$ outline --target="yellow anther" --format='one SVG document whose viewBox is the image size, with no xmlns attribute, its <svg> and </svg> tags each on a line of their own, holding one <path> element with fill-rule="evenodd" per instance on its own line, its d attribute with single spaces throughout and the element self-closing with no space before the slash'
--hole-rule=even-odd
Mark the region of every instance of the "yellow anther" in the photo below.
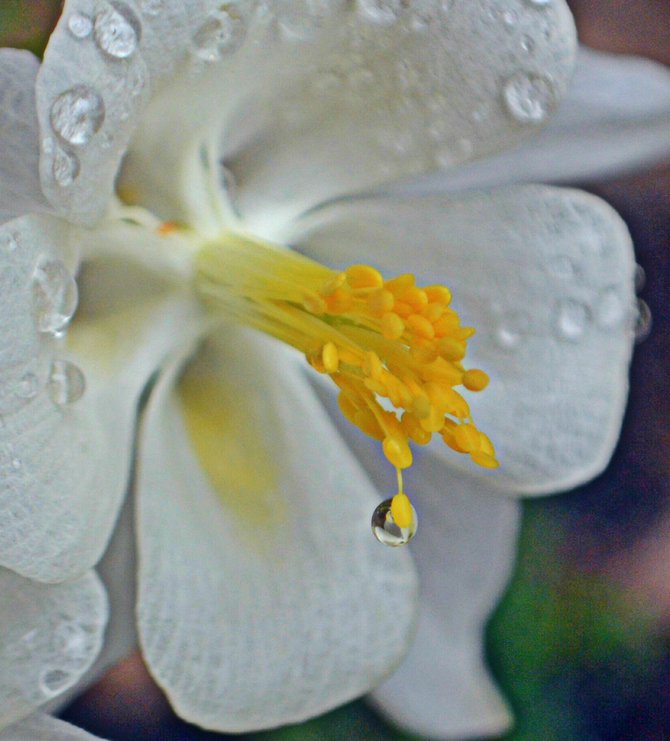
<svg viewBox="0 0 670 741">
<path fill-rule="evenodd" d="M 453 432 L 456 443 L 462 449 L 468 452 L 479 451 L 480 443 L 479 433 L 475 426 L 468 423 L 458 425 Z"/>
<path fill-rule="evenodd" d="M 442 357 L 450 361 L 457 362 L 463 359 L 466 353 L 466 347 L 464 343 L 451 337 L 443 337 L 438 344 L 439 351 Z"/>
<path fill-rule="evenodd" d="M 383 367 L 380 359 L 376 353 L 372 351 L 366 351 L 362 368 L 364 373 L 368 376 L 376 380 L 381 379 Z"/>
<path fill-rule="evenodd" d="M 407 304 L 411 307 L 413 311 L 419 313 L 428 305 L 428 298 L 424 291 L 414 286 L 408 286 L 402 287 L 395 293 L 397 300 Z"/>
<path fill-rule="evenodd" d="M 382 317 L 381 322 L 381 330 L 382 334 L 386 339 L 395 340 L 400 338 L 403 334 L 405 327 L 404 323 L 400 317 L 395 313 L 389 312 Z"/>
<path fill-rule="evenodd" d="M 429 303 L 422 312 L 422 314 L 429 322 L 434 323 L 444 314 L 445 308 L 439 304 L 435 303 Z"/>
<path fill-rule="evenodd" d="M 315 294 L 306 294 L 303 299 L 303 307 L 309 312 L 317 316 L 323 315 L 327 309 L 326 301 L 318 294 L 314 293 Z"/>
<path fill-rule="evenodd" d="M 408 468 L 412 465 L 413 459 L 412 453 L 406 440 L 397 436 L 390 437 L 385 437 L 382 445 L 384 454 L 391 464 L 397 468 L 402 469 Z"/>
<path fill-rule="evenodd" d="M 426 445 L 431 441 L 432 433 L 423 429 L 414 415 L 407 412 L 403 414 L 401 421 L 401 428 L 403 433 L 414 442 L 420 445 Z"/>
<path fill-rule="evenodd" d="M 451 292 L 446 286 L 438 285 L 431 285 L 423 288 L 430 302 L 438 303 L 447 306 L 450 304 L 452 296 L 451 297 Z"/>
<path fill-rule="evenodd" d="M 472 461 L 478 465 L 487 468 L 493 469 L 499 467 L 499 463 L 493 456 L 483 452 L 484 451 L 473 451 L 470 455 Z"/>
<path fill-rule="evenodd" d="M 406 320 L 406 325 L 409 330 L 419 337 L 426 339 L 432 339 L 435 333 L 433 325 L 423 316 L 416 314 L 411 314 Z"/>
<path fill-rule="evenodd" d="M 346 282 L 346 274 L 342 272 L 332 277 L 329 281 L 324 284 L 321 289 L 320 292 L 322 296 L 326 297 L 331 295 Z"/>
<path fill-rule="evenodd" d="M 391 514 L 396 525 L 401 528 L 408 528 L 413 523 L 414 517 L 411 503 L 409 498 L 404 492 L 400 492 L 392 498 L 391 507 Z"/>
<path fill-rule="evenodd" d="M 385 288 L 390 291 L 395 295 L 407 287 L 415 285 L 415 276 L 412 274 L 403 274 L 385 282 Z"/>
<path fill-rule="evenodd" d="M 331 293 L 325 296 L 325 300 L 328 313 L 337 314 L 347 313 L 353 306 L 353 297 L 341 287 L 338 287 Z"/>
<path fill-rule="evenodd" d="M 385 289 L 381 289 L 370 294 L 367 300 L 367 305 L 370 312 L 376 316 L 380 316 L 392 310 L 394 306 L 395 299 L 392 293 Z"/>
<path fill-rule="evenodd" d="M 459 320 L 457 315 L 449 310 L 445 310 L 440 318 L 434 322 L 434 328 L 436 336 L 441 337 L 452 335 L 459 329 Z"/>
<path fill-rule="evenodd" d="M 442 412 L 436 408 L 431 406 L 428 416 L 420 420 L 420 424 L 423 429 L 429 432 L 434 433 L 438 432 L 443 428 L 444 422 L 444 412 Z"/>
<path fill-rule="evenodd" d="M 416 340 L 414 345 L 410 349 L 410 354 L 414 360 L 421 364 L 427 364 L 432 362 L 438 358 L 438 350 L 434 347 L 432 343 L 423 342 L 420 340 Z"/>
<path fill-rule="evenodd" d="M 418 419 L 425 419 L 431 414 L 431 405 L 428 397 L 422 394 L 414 398 L 411 405 L 412 414 Z"/>
<path fill-rule="evenodd" d="M 333 342 L 328 342 L 323 347 L 321 355 L 322 360 L 325 371 L 330 374 L 337 372 L 339 365 L 339 354 L 337 348 Z"/>
<path fill-rule="evenodd" d="M 384 282 L 381 274 L 375 269 L 366 265 L 351 265 L 345 272 L 348 284 L 354 289 L 361 289 L 378 288 L 382 286 Z"/>
<path fill-rule="evenodd" d="M 470 369 L 464 373 L 462 383 L 468 390 L 476 392 L 481 391 L 487 387 L 489 383 L 489 376 L 484 371 L 477 369 Z"/>
<path fill-rule="evenodd" d="M 480 449 L 482 452 L 494 457 L 495 453 L 494 447 L 489 437 L 484 433 L 480 431 L 479 433 L 480 441 Z"/>
</svg>

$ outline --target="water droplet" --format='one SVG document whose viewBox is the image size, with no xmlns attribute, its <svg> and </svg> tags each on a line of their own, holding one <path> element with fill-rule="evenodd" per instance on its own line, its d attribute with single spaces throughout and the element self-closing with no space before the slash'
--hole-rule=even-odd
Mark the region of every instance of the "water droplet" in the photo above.
<svg viewBox="0 0 670 741">
<path fill-rule="evenodd" d="M 48 697 L 52 697 L 63 691 L 69 686 L 71 679 L 71 674 L 64 670 L 56 668 L 47 668 L 42 671 L 39 678 L 39 685 L 43 694 Z"/>
<path fill-rule="evenodd" d="M 517 72 L 508 79 L 504 86 L 503 95 L 505 104 L 508 111 L 514 119 L 523 124 L 538 124 L 545 120 L 555 101 L 554 87 L 549 79 L 537 74 L 522 72 Z"/>
<path fill-rule="evenodd" d="M 64 329 L 71 319 L 76 309 L 78 301 L 78 291 L 76 282 L 62 261 L 45 256 L 38 265 L 33 275 L 33 306 L 38 329 L 42 332 L 54 334 Z"/>
<path fill-rule="evenodd" d="M 530 317 L 525 312 L 510 312 L 501 317 L 498 325 L 495 331 L 495 339 L 500 348 L 506 350 L 512 350 L 519 345 L 527 333 L 530 326 Z"/>
<path fill-rule="evenodd" d="M 547 7 L 551 4 L 552 0 L 526 0 L 527 3 L 532 6 L 539 7 Z"/>
<path fill-rule="evenodd" d="M 636 264 L 635 268 L 634 281 L 635 291 L 638 293 L 642 291 L 646 283 L 646 273 L 644 269 L 640 264 Z"/>
<path fill-rule="evenodd" d="M 548 265 L 549 271 L 557 277 L 563 279 L 569 279 L 574 277 L 576 273 L 576 268 L 571 258 L 566 255 L 556 255 L 549 260 Z"/>
<path fill-rule="evenodd" d="M 635 342 L 640 343 L 646 339 L 647 339 L 651 332 L 653 321 L 651 310 L 647 303 L 641 299 L 637 299 L 637 308 L 634 327 Z"/>
<path fill-rule="evenodd" d="M 71 185 L 78 176 L 80 171 L 80 164 L 78 158 L 74 154 L 66 152 L 60 148 L 55 151 L 52 167 L 53 176 L 57 184 L 64 188 Z"/>
<path fill-rule="evenodd" d="M 233 52 L 241 46 L 246 34 L 246 23 L 240 14 L 233 8 L 228 9 L 224 8 L 210 16 L 193 36 L 194 54 L 200 59 L 207 62 L 214 62 L 219 60 L 224 56 Z"/>
<path fill-rule="evenodd" d="M 101 96 L 93 89 L 84 85 L 77 85 L 58 96 L 52 104 L 50 112 L 50 120 L 54 132 L 69 144 L 82 146 L 88 143 L 101 127 L 105 116 L 105 108 Z"/>
<path fill-rule="evenodd" d="M 132 56 L 135 52 L 141 37 L 141 25 L 133 12 L 125 3 L 117 2 L 112 2 L 110 7 L 102 11 L 96 16 L 94 28 L 96 42 L 101 51 L 115 59 L 123 59 Z"/>
<path fill-rule="evenodd" d="M 502 14 L 503 22 L 507 28 L 512 29 L 517 24 L 518 20 L 518 14 L 513 10 L 507 10 Z"/>
<path fill-rule="evenodd" d="M 83 395 L 86 387 L 85 376 L 79 367 L 69 361 L 63 360 L 56 360 L 52 362 L 49 374 L 47 387 L 50 398 L 58 405 L 65 405 L 73 403 L 80 399 Z"/>
<path fill-rule="evenodd" d="M 619 324 L 625 315 L 625 309 L 620 290 L 615 286 L 609 286 L 602 290 L 599 295 L 595 309 L 597 323 L 604 328 L 611 328 Z"/>
<path fill-rule="evenodd" d="M 380 503 L 374 510 L 371 521 L 371 525 L 373 533 L 379 542 L 385 545 L 395 547 L 408 543 L 416 533 L 418 522 L 417 513 L 412 505 L 412 512 L 413 518 L 409 527 L 401 528 L 395 523 L 391 511 L 392 497 Z"/>
<path fill-rule="evenodd" d="M 522 50 L 530 54 L 534 51 L 535 47 L 535 40 L 529 35 L 523 35 L 520 41 L 520 45 Z"/>
<path fill-rule="evenodd" d="M 37 394 L 39 386 L 39 380 L 35 374 L 31 372 L 26 372 L 21 377 L 17 383 L 14 392 L 17 396 L 23 399 L 33 399 Z"/>
<path fill-rule="evenodd" d="M 75 12 L 70 15 L 67 22 L 68 29 L 75 38 L 83 39 L 90 35 L 93 28 L 93 24 L 91 18 L 82 13 Z"/>
<path fill-rule="evenodd" d="M 401 11 L 402 5 L 402 0 L 358 0 L 358 6 L 360 13 L 364 19 L 370 22 L 381 25 L 392 25 L 397 21 Z"/>
<path fill-rule="evenodd" d="M 566 299 L 559 302 L 557 312 L 556 328 L 560 337 L 572 341 L 576 341 L 583 335 L 590 320 L 590 313 L 588 307 L 581 302 L 571 299 Z"/>
</svg>

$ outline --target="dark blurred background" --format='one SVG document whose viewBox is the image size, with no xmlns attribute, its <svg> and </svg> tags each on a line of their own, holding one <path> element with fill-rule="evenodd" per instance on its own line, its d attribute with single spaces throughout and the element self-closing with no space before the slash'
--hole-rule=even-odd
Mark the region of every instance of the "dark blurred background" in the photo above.
<svg viewBox="0 0 670 741">
<path fill-rule="evenodd" d="M 577 183 L 609 201 L 628 223 L 647 280 L 640 293 L 653 312 L 653 332 L 637 348 L 632 368 L 630 400 L 618 449 L 608 470 L 591 484 L 561 496 L 526 503 L 517 572 L 506 597 L 493 616 L 486 636 L 489 663 L 516 712 L 517 724 L 505 741 L 659 741 L 670 739 L 670 382 L 670 160 L 642 173 L 607 182 Z M 120 741 L 212 741 L 227 737 L 201 731 L 178 720 L 148 676 L 137 656 L 129 658 L 67 709 L 62 717 L 105 738 Z M 619 53 L 640 54 L 670 65 L 670 4 L 665 0 L 571 0 L 582 40 L 597 48 Z M 241 737 L 266 741 L 409 740 L 359 701 L 303 725 Z M 23 46 L 39 54 L 60 12 L 60 0 L 0 0 L 0 46 Z"/>
</svg>

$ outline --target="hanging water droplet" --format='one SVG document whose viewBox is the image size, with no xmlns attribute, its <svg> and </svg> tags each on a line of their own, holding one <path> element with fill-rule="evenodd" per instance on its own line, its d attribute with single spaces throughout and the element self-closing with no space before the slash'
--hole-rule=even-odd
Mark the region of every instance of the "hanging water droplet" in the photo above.
<svg viewBox="0 0 670 741">
<path fill-rule="evenodd" d="M 642 291 L 646 283 L 646 273 L 644 269 L 640 264 L 636 264 L 635 268 L 634 279 L 634 285 L 636 293 L 638 293 Z"/>
<path fill-rule="evenodd" d="M 572 341 L 576 341 L 583 335 L 590 320 L 590 313 L 588 307 L 581 302 L 571 299 L 566 299 L 558 303 L 556 326 L 557 331 L 560 337 Z"/>
<path fill-rule="evenodd" d="M 520 123 L 527 124 L 537 124 L 543 122 L 554 105 L 555 101 L 554 87 L 549 79 L 535 73 L 517 72 L 508 79 L 504 86 L 503 96 L 506 107 L 511 116 Z"/>
<path fill-rule="evenodd" d="M 70 15 L 67 22 L 68 29 L 73 36 L 78 39 L 83 39 L 89 36 L 93 28 L 93 23 L 90 17 L 82 13 L 76 12 Z"/>
<path fill-rule="evenodd" d="M 105 116 L 105 110 L 102 98 L 96 91 L 86 85 L 77 85 L 58 96 L 52 104 L 50 112 L 51 125 L 55 133 L 68 143 L 74 145 L 82 146 L 88 143 L 101 127 Z"/>
<path fill-rule="evenodd" d="M 563 279 L 568 279 L 573 278 L 576 272 L 575 266 L 571 258 L 566 255 L 556 255 L 548 260 L 548 268 L 551 273 L 557 277 Z"/>
<path fill-rule="evenodd" d="M 379 542 L 385 545 L 394 547 L 406 544 L 410 541 L 417 531 L 418 522 L 417 513 L 412 505 L 412 521 L 408 527 L 400 528 L 395 522 L 391 510 L 391 506 L 393 499 L 390 498 L 380 503 L 374 510 L 371 521 L 371 525 L 373 533 Z"/>
<path fill-rule="evenodd" d="M 56 360 L 52 362 L 49 374 L 47 387 L 50 398 L 58 405 L 65 405 L 73 403 L 80 399 L 83 395 L 86 387 L 85 376 L 79 367 L 69 361 L 63 360 Z"/>
<path fill-rule="evenodd" d="M 74 154 L 66 152 L 60 148 L 55 151 L 52 166 L 52 172 L 56 183 L 62 187 L 66 187 L 72 184 L 78 176 L 80 172 L 80 164 L 78 158 Z"/>
<path fill-rule="evenodd" d="M 37 394 L 39 386 L 39 380 L 34 372 L 25 372 L 18 381 L 14 389 L 15 395 L 23 399 L 33 399 Z"/>
<path fill-rule="evenodd" d="M 41 673 L 39 679 L 39 687 L 43 694 L 48 697 L 52 697 L 58 694 L 67 688 L 71 681 L 71 674 L 63 669 L 53 668 L 46 668 Z"/>
<path fill-rule="evenodd" d="M 621 291 L 615 286 L 609 286 L 601 291 L 598 298 L 595 309 L 596 320 L 599 325 L 604 328 L 611 328 L 619 324 L 624 317 L 625 313 L 625 307 L 621 295 Z"/>
<path fill-rule="evenodd" d="M 241 46 L 246 34 L 246 25 L 244 19 L 235 9 L 224 9 L 210 16 L 196 32 L 193 37 L 194 51 L 195 56 L 206 62 L 214 62 L 219 60 L 224 56 L 233 52 Z"/>
<path fill-rule="evenodd" d="M 634 334 L 636 343 L 640 343 L 646 339 L 650 335 L 653 323 L 653 319 L 650 307 L 643 299 L 637 299 L 637 309 L 634 326 Z"/>
<path fill-rule="evenodd" d="M 364 19 L 370 22 L 381 25 L 392 25 L 398 20 L 402 7 L 402 0 L 358 0 L 358 6 L 360 13 Z"/>
<path fill-rule="evenodd" d="M 131 57 L 137 49 L 141 36 L 141 24 L 133 12 L 125 3 L 117 2 L 112 2 L 110 6 L 96 16 L 94 30 L 96 43 L 102 52 L 115 59 L 122 59 Z"/>
<path fill-rule="evenodd" d="M 37 266 L 33 275 L 33 282 L 32 287 L 34 312 L 38 329 L 42 332 L 53 334 L 63 330 L 69 322 L 74 314 L 78 301 L 78 291 L 76 282 L 62 261 L 48 257 L 44 257 Z"/>
</svg>

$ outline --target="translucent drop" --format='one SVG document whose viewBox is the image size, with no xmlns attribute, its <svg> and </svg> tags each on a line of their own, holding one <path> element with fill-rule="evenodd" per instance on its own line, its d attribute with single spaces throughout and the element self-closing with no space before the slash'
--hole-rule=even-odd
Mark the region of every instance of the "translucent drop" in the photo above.
<svg viewBox="0 0 670 741">
<path fill-rule="evenodd" d="M 620 291 L 616 286 L 609 286 L 602 291 L 599 295 L 596 306 L 596 321 L 601 327 L 610 328 L 615 326 L 620 323 L 624 316 L 625 310 Z"/>
<path fill-rule="evenodd" d="M 358 7 L 361 14 L 365 20 L 381 25 L 392 25 L 397 21 L 401 11 L 402 5 L 402 0 L 358 0 Z"/>
<path fill-rule="evenodd" d="M 246 34 L 246 25 L 242 17 L 230 10 L 224 9 L 210 16 L 193 36 L 194 53 L 198 58 L 208 62 L 218 61 L 224 56 L 233 52 L 241 46 Z"/>
<path fill-rule="evenodd" d="M 136 16 L 126 4 L 118 2 L 113 2 L 110 7 L 104 10 L 96 16 L 94 30 L 96 43 L 102 52 L 115 59 L 124 59 L 132 56 L 137 49 L 141 34 L 141 26 Z"/>
<path fill-rule="evenodd" d="M 39 386 L 39 381 L 36 375 L 31 372 L 26 372 L 19 380 L 16 385 L 14 392 L 17 396 L 23 399 L 29 399 L 34 398 L 37 394 Z"/>
<path fill-rule="evenodd" d="M 560 337 L 572 341 L 576 341 L 583 335 L 590 320 L 590 313 L 588 308 L 582 303 L 569 298 L 560 302 L 558 306 L 556 325 L 557 331 Z"/>
<path fill-rule="evenodd" d="M 93 23 L 90 17 L 81 13 L 75 12 L 69 16 L 67 23 L 68 29 L 75 38 L 83 39 L 89 36 L 93 28 Z"/>
<path fill-rule="evenodd" d="M 62 261 L 45 256 L 40 262 L 34 271 L 32 288 L 34 313 L 39 331 L 52 334 L 57 333 L 64 329 L 71 319 L 76 309 L 78 301 L 78 291 L 76 282 Z"/>
<path fill-rule="evenodd" d="M 66 187 L 72 184 L 79 174 L 80 170 L 80 164 L 76 155 L 66 152 L 60 148 L 55 151 L 52 167 L 52 172 L 56 183 L 62 187 Z"/>
<path fill-rule="evenodd" d="M 644 287 L 646 283 L 646 273 L 644 269 L 641 265 L 637 264 L 636 263 L 634 277 L 634 281 L 635 291 L 639 293 Z"/>
<path fill-rule="evenodd" d="M 495 331 L 495 340 L 500 347 L 506 350 L 511 350 L 517 347 L 521 342 L 528 331 L 530 320 L 528 314 L 518 312 L 516 313 L 511 313 L 502 317 Z"/>
<path fill-rule="evenodd" d="M 640 343 L 646 339 L 651 332 L 653 321 L 651 310 L 647 303 L 641 299 L 637 299 L 637 309 L 634 326 L 634 333 L 636 342 Z"/>
<path fill-rule="evenodd" d="M 82 146 L 88 143 L 101 127 L 105 116 L 105 110 L 102 98 L 96 91 L 86 85 L 77 85 L 58 96 L 53 102 L 50 112 L 50 120 L 54 132 L 69 144 Z"/>
<path fill-rule="evenodd" d="M 555 98 L 553 84 L 546 78 L 536 74 L 521 72 L 517 72 L 508 79 L 504 86 L 503 93 L 504 101 L 508 111 L 514 119 L 523 124 L 537 124 L 544 121 L 554 104 Z"/>
<path fill-rule="evenodd" d="M 371 521 L 372 532 L 380 543 L 393 547 L 403 545 L 409 542 L 416 533 L 418 524 L 418 520 L 416 512 L 412 505 L 412 521 L 409 527 L 401 528 L 395 523 L 391 511 L 392 497 L 380 503 L 374 510 Z"/>
<path fill-rule="evenodd" d="M 502 19 L 503 18 L 504 25 L 511 29 L 517 24 L 518 20 L 518 16 L 516 12 L 512 10 L 508 10 L 503 13 Z"/>
<path fill-rule="evenodd" d="M 51 399 L 58 405 L 65 405 L 73 403 L 80 399 L 83 395 L 86 387 L 85 376 L 79 367 L 69 361 L 63 360 L 55 360 L 51 365 L 47 385 L 48 392 Z"/>
<path fill-rule="evenodd" d="M 559 278 L 566 279 L 574 277 L 576 270 L 575 266 L 571 258 L 566 255 L 556 255 L 549 260 L 548 265 L 549 271 Z"/>
<path fill-rule="evenodd" d="M 39 678 L 39 686 L 43 694 L 49 697 L 55 696 L 68 687 L 71 681 L 71 677 L 70 673 L 64 670 L 56 668 L 47 668 L 42 671 Z"/>
</svg>

